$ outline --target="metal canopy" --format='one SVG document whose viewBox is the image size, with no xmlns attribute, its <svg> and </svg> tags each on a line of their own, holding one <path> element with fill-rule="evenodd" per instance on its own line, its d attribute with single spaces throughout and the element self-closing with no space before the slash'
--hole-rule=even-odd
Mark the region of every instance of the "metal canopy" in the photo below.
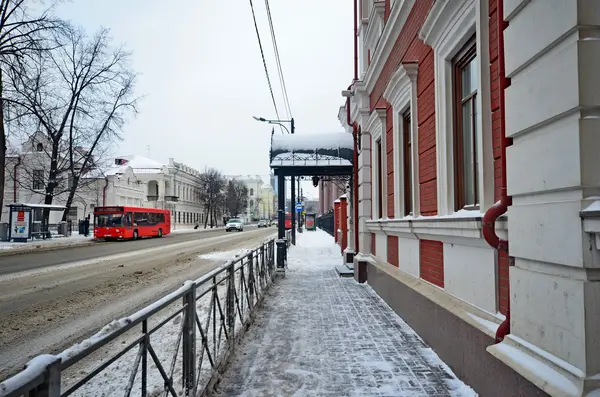
<svg viewBox="0 0 600 397">
<path fill-rule="evenodd" d="M 352 134 L 341 132 L 310 135 L 277 135 L 271 134 L 270 166 L 276 174 L 283 175 L 281 169 L 286 169 L 285 175 L 323 175 L 326 169 L 344 168 L 343 170 L 327 171 L 326 175 L 345 175 L 352 169 L 354 154 L 354 145 Z"/>
</svg>

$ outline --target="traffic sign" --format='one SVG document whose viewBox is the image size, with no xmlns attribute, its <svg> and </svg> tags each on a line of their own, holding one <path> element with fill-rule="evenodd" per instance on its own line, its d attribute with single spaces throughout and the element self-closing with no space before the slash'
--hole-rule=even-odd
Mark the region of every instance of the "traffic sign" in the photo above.
<svg viewBox="0 0 600 397">
<path fill-rule="evenodd" d="M 296 203 L 296 208 L 295 206 L 296 212 L 298 212 L 299 213 L 303 211 L 303 204 L 301 203 Z"/>
</svg>

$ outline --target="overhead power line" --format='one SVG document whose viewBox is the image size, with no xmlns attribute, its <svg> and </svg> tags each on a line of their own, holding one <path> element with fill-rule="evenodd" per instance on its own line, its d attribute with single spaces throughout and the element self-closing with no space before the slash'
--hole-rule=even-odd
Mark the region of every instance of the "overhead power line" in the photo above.
<svg viewBox="0 0 600 397">
<path fill-rule="evenodd" d="M 265 0 L 265 5 L 267 13 L 270 30 L 273 44 L 280 83 L 284 100 L 284 104 L 286 109 L 286 112 L 288 119 L 294 118 L 292 113 L 286 86 L 282 69 L 280 57 L 278 49 L 274 27 L 271 13 L 270 11 L 269 0 Z"/>
<path fill-rule="evenodd" d="M 263 63 L 270 93 L 274 107 L 277 119 L 280 119 L 277 106 L 270 79 L 267 64 L 265 58 L 261 40 L 259 30 L 257 24 L 255 12 L 252 0 L 249 0 L 253 18 L 253 20 L 256 32 L 260 50 Z M 283 133 L 283 129 L 280 125 L 281 132 Z"/>
</svg>

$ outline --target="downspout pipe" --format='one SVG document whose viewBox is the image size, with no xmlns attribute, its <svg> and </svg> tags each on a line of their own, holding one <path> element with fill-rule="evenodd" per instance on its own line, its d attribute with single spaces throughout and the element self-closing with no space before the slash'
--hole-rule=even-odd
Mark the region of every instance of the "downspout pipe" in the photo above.
<svg viewBox="0 0 600 397">
<path fill-rule="evenodd" d="M 15 203 L 17 202 L 18 190 L 18 184 L 17 169 L 21 164 L 21 156 L 17 156 L 17 162 L 14 166 L 13 171 L 13 185 L 14 189 L 13 196 L 13 202 Z"/>
<path fill-rule="evenodd" d="M 507 212 L 508 207 L 512 204 L 512 198 L 508 195 L 507 190 L 506 151 L 507 147 L 512 145 L 512 139 L 506 137 L 505 110 L 505 89 L 510 86 L 510 79 L 506 78 L 505 63 L 504 30 L 508 27 L 508 23 L 503 20 L 503 0 L 497 0 L 497 24 L 499 33 L 498 36 L 498 70 L 500 87 L 499 102 L 501 145 L 500 162 L 501 160 L 501 199 L 488 209 L 485 214 L 482 221 L 482 229 L 483 237 L 490 246 L 497 250 L 502 250 L 508 253 L 509 249 L 508 241 L 501 238 L 496 234 L 495 227 L 495 223 L 498 218 Z M 500 325 L 497 330 L 495 339 L 496 343 L 500 343 L 510 332 L 510 295 L 509 297 L 506 312 L 506 318 Z"/>
</svg>

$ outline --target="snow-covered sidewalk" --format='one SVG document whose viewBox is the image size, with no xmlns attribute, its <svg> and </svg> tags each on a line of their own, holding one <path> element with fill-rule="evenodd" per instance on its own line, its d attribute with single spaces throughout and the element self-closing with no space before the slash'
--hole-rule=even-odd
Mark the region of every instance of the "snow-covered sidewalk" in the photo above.
<svg viewBox="0 0 600 397">
<path fill-rule="evenodd" d="M 340 250 L 331 237 L 322 231 L 307 232 L 297 236 L 298 245 L 291 248 L 288 258 L 289 264 L 286 277 L 276 282 L 265 298 L 264 307 L 257 314 L 256 321 L 250 328 L 218 387 L 217 395 L 232 396 L 395 396 L 399 397 L 430 396 L 476 396 L 475 392 L 458 379 L 452 372 L 406 323 L 368 286 L 358 284 L 351 278 L 340 278 L 335 271 L 335 265 L 341 262 Z"/>
<path fill-rule="evenodd" d="M 90 244 L 94 242 L 91 235 L 87 237 L 82 235 L 74 234 L 68 237 L 62 237 L 53 236 L 53 238 L 47 239 L 32 240 L 25 243 L 7 242 L 0 242 L 0 254 L 12 254 L 22 252 L 33 252 L 37 250 L 48 250 L 56 248 L 62 248 L 68 246 L 74 246 Z"/>
</svg>

